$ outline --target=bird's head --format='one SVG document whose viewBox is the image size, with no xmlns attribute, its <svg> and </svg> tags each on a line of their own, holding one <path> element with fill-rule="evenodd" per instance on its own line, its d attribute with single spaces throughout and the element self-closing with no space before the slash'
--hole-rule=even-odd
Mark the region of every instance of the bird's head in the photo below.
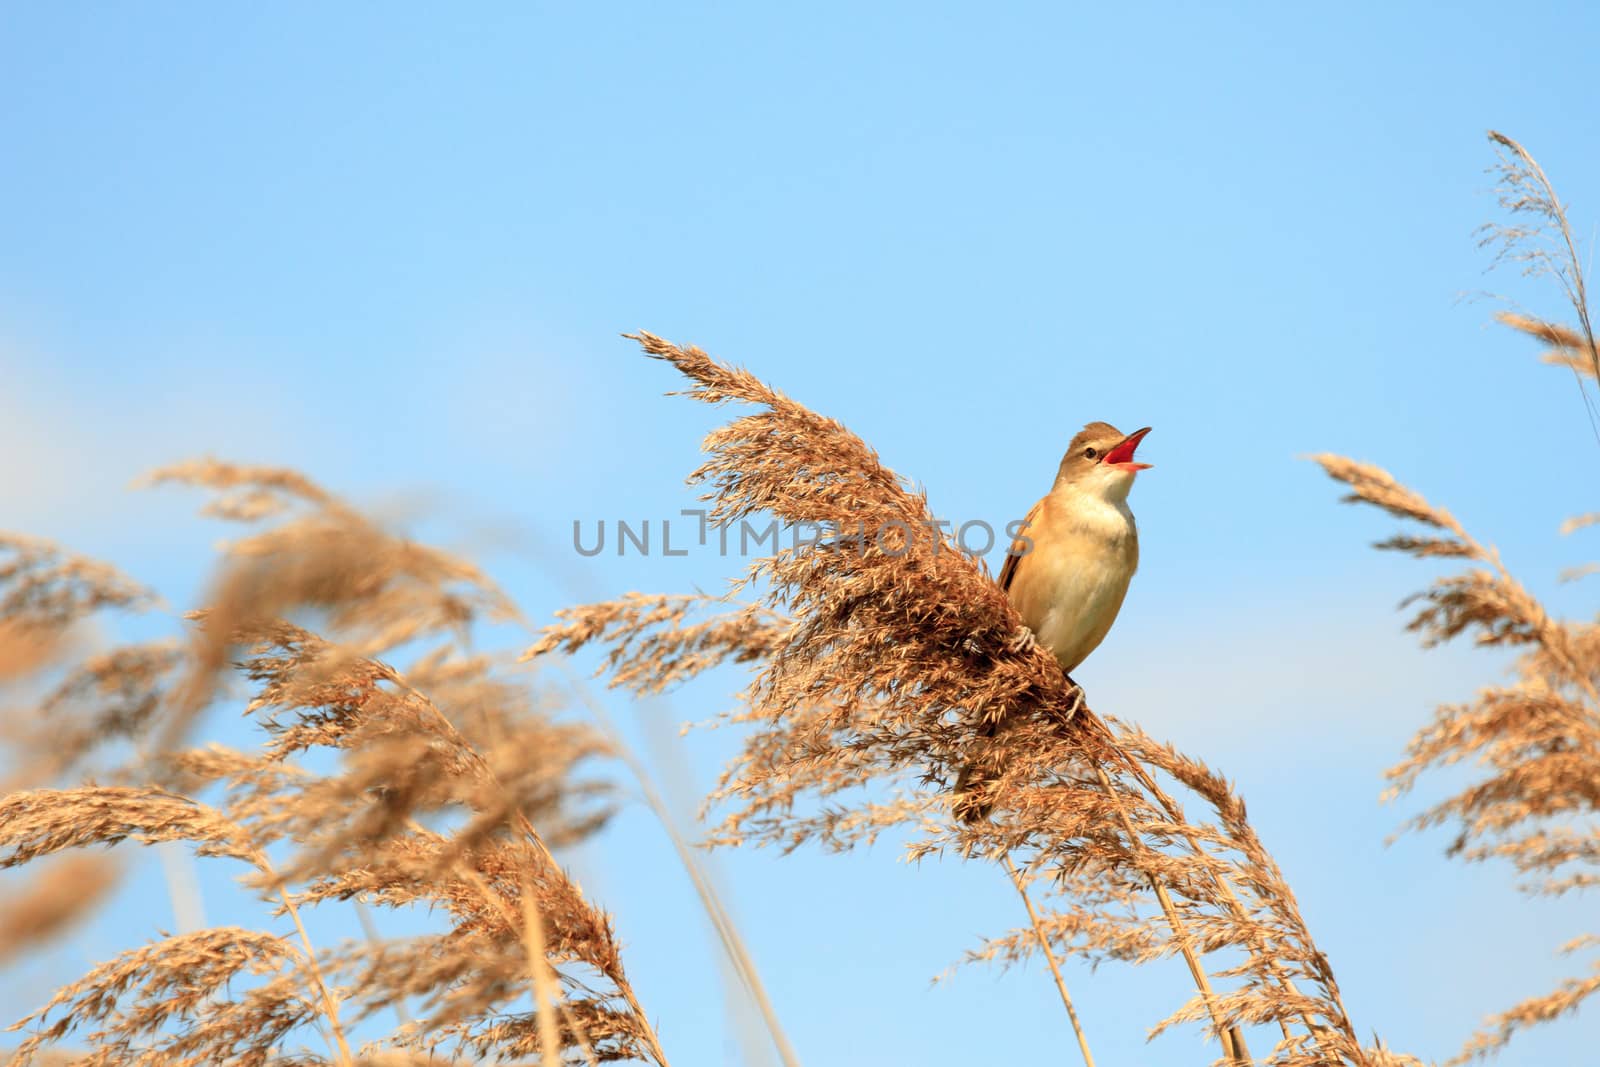
<svg viewBox="0 0 1600 1067">
<path fill-rule="evenodd" d="M 1152 465 L 1134 461 L 1135 450 L 1151 428 L 1146 427 L 1126 435 L 1107 423 L 1094 421 L 1083 428 L 1074 438 L 1061 462 L 1056 480 L 1056 486 L 1068 485 L 1111 501 L 1124 501 L 1138 472 L 1147 469 Z"/>
</svg>

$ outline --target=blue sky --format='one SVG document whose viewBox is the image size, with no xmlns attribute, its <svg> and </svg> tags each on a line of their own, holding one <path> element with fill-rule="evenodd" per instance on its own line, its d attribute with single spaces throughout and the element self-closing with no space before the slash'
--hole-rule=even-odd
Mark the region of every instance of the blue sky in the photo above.
<svg viewBox="0 0 1600 1067">
<path fill-rule="evenodd" d="M 1589 5 L 1101 6 L 827 6 L 270 5 L 249 10 L 153 3 L 87 10 L 44 5 L 0 7 L 0 449 L 0 525 L 57 537 L 121 564 L 187 607 L 219 531 L 191 519 L 189 499 L 126 489 L 145 468 L 199 453 L 297 466 L 334 488 L 479 556 L 536 619 L 580 593 L 718 588 L 738 562 L 713 556 L 578 559 L 568 548 L 572 519 L 660 518 L 693 503 L 681 481 L 718 414 L 660 394 L 677 383 L 617 335 L 641 327 L 740 363 L 858 431 L 951 518 L 1017 518 L 1047 486 L 1065 442 L 1087 420 L 1156 427 L 1141 453 L 1157 465 L 1135 490 L 1144 562 L 1116 631 L 1079 674 L 1098 707 L 1142 722 L 1235 775 L 1342 979 L 1353 1016 L 1400 1048 L 1443 1059 L 1481 1016 L 1554 982 L 1553 947 L 1581 929 L 1577 907 L 1523 903 L 1502 871 L 1449 864 L 1436 837 L 1382 843 L 1409 808 L 1377 806 L 1382 772 L 1435 702 L 1464 698 L 1500 668 L 1491 657 L 1414 650 L 1393 608 L 1428 572 L 1366 548 L 1389 524 L 1346 508 L 1302 454 L 1333 449 L 1383 463 L 1501 546 L 1509 564 L 1564 611 L 1588 611 L 1587 589 L 1554 584 L 1587 547 L 1555 533 L 1561 517 L 1592 508 L 1597 446 L 1570 376 L 1536 365 L 1533 346 L 1491 324 L 1487 288 L 1559 316 L 1555 290 L 1487 267 L 1472 231 L 1495 214 L 1486 128 L 1522 139 L 1563 189 L 1586 244 L 1600 218 L 1591 63 L 1600 18 Z M 726 854 L 716 863 L 800 1055 L 814 1065 L 1070 1061 L 1070 1040 L 1044 973 L 965 973 L 933 989 L 927 982 L 974 943 L 1022 918 L 999 873 L 947 862 L 909 869 L 887 846 L 856 856 Z M 661 833 L 637 806 L 574 863 L 617 918 L 640 989 L 678 1063 L 743 1063 L 724 1015 L 713 946 Z M 1142 1033 L 1183 990 L 1179 968 L 1134 975 L 1112 968 L 1070 977 L 1103 1062 L 1196 1063 L 1192 1034 L 1142 1044 Z M 728 706 L 731 675 L 645 708 L 615 707 L 665 773 L 703 791 L 734 739 L 674 730 Z M 4 1006 L 171 921 L 153 864 L 137 876 L 121 911 L 0 988 Z M 1505 1063 L 1565 1062 L 1594 1041 L 1589 1016 L 1517 1042 Z"/>
</svg>

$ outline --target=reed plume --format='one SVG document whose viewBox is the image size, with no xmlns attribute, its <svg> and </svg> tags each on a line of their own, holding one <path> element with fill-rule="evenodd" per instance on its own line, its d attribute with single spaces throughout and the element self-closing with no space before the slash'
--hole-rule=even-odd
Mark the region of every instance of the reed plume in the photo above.
<svg viewBox="0 0 1600 1067">
<path fill-rule="evenodd" d="M 749 664 L 755 675 L 728 718 L 745 726 L 743 751 L 725 771 L 707 803 L 717 813 L 712 844 L 846 849 L 893 831 L 905 837 L 910 858 L 945 851 L 1012 864 L 1020 884 L 1049 902 L 1030 927 L 996 939 L 978 958 L 1012 961 L 1041 950 L 1144 964 L 1181 955 L 1197 991 L 1154 1028 L 1199 1022 L 1222 1043 L 1224 1063 L 1252 1062 L 1241 1030 L 1273 1026 L 1276 1044 L 1263 1062 L 1300 1065 L 1413 1062 L 1361 1042 L 1344 1011 L 1331 966 L 1311 938 L 1289 888 L 1225 778 L 1125 723 L 1095 714 L 1048 653 L 1024 643 L 1019 619 L 981 560 L 966 552 L 935 523 L 924 494 L 911 488 L 853 433 L 738 369 L 646 333 L 635 337 L 647 354 L 667 362 L 691 381 L 687 394 L 707 403 L 739 402 L 756 408 L 711 433 L 691 482 L 706 487 L 709 523 L 762 535 L 781 527 L 791 539 L 753 562 L 727 596 L 631 596 L 566 610 L 529 652 L 531 657 L 600 645 L 610 682 L 642 693 L 675 684 L 724 661 Z M 984 819 L 953 788 L 963 766 L 985 766 Z M 1173 792 L 1187 792 L 1206 815 L 1192 821 Z"/>
<path fill-rule="evenodd" d="M 1496 548 L 1472 536 L 1455 517 L 1376 466 L 1333 455 L 1313 456 L 1328 474 L 1350 490 L 1343 500 L 1379 508 L 1416 528 L 1376 543 L 1376 548 L 1459 564 L 1465 568 L 1437 579 L 1406 603 L 1416 605 L 1408 626 L 1429 646 L 1469 636 L 1476 646 L 1515 652 L 1511 683 L 1484 688 L 1468 703 L 1443 705 L 1409 743 L 1405 758 L 1389 770 L 1388 799 L 1411 790 L 1427 775 L 1460 764 L 1478 768 L 1474 781 L 1407 822 L 1404 829 L 1455 828 L 1447 853 L 1470 862 L 1503 861 L 1512 865 L 1521 890 L 1533 896 L 1560 896 L 1600 884 L 1600 669 L 1600 625 L 1554 617 L 1506 566 Z M 1591 325 L 1583 270 L 1564 207 L 1543 170 L 1521 144 L 1499 133 L 1489 133 L 1500 154 L 1501 205 L 1512 217 L 1511 224 L 1487 226 L 1485 242 L 1498 245 L 1499 259 L 1520 264 L 1531 274 L 1556 279 L 1578 322 L 1573 328 L 1522 313 L 1501 312 L 1498 319 L 1549 346 L 1544 361 L 1571 369 L 1582 386 L 1600 374 L 1600 355 Z M 1485 1028 L 1467 1039 L 1455 1064 L 1503 1049 L 1518 1031 L 1574 1011 L 1600 989 L 1599 957 L 1587 974 L 1567 979 L 1549 993 L 1533 996 L 1490 1018 Z M 1594 951 L 1600 938 L 1585 933 L 1559 947 L 1563 955 Z M 1563 534 L 1594 524 L 1595 514 L 1566 520 Z"/>
<path fill-rule="evenodd" d="M 228 547 L 207 600 L 183 639 L 116 648 L 61 666 L 62 637 L 97 611 L 144 606 L 152 598 L 121 575 L 44 543 L 9 537 L 10 563 L 0 571 L 0 600 L 7 635 L 25 634 L 39 683 L 14 655 L 19 692 L 37 691 L 39 718 L 14 730 L 12 783 L 0 802 L 0 868 L 31 868 L 59 856 L 0 911 L 0 951 L 20 949 L 70 922 L 108 890 L 116 870 L 84 847 L 181 841 L 209 862 L 235 864 L 242 888 L 263 902 L 262 928 L 205 927 L 131 948 L 61 989 L 11 1027 L 26 1032 L 12 1063 L 44 1063 L 53 1044 L 73 1042 L 82 1064 L 353 1064 L 573 1058 L 585 1062 L 634 1058 L 665 1064 L 667 1058 L 626 976 L 612 922 L 565 872 L 552 850 L 588 838 L 612 813 L 611 787 L 589 770 L 609 749 L 589 726 L 557 719 L 539 691 L 467 642 L 480 621 L 514 617 L 509 600 L 475 568 L 443 552 L 399 538 L 294 472 L 202 461 L 158 472 L 154 479 L 211 489 L 210 514 L 256 525 Z M 315 945 L 304 915 L 355 901 L 381 909 L 429 910 L 439 918 L 430 934 Z M 229 677 L 248 691 L 243 709 L 259 730 L 254 751 L 188 742 L 209 709 L 234 702 Z M 417 1020 L 381 1037 L 380 1017 L 394 1008 Z"/>
</svg>

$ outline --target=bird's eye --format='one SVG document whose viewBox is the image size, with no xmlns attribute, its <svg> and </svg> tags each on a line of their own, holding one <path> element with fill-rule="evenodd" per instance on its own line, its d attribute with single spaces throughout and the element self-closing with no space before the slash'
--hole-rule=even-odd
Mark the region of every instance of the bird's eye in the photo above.
<svg viewBox="0 0 1600 1067">
<path fill-rule="evenodd" d="M 1092 447 L 1089 447 L 1084 450 L 1083 454 L 1086 459 L 1094 460 L 1098 454 L 1096 449 Z"/>
</svg>

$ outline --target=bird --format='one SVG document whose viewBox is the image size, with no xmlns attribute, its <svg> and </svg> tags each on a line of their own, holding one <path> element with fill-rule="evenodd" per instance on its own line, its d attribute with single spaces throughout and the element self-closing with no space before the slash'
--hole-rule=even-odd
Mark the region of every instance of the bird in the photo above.
<svg viewBox="0 0 1600 1067">
<path fill-rule="evenodd" d="M 1140 559 L 1136 523 L 1127 501 L 1137 474 L 1152 465 L 1134 460 L 1137 447 L 1152 428 L 1146 427 L 1125 435 L 1107 422 L 1089 422 L 1072 440 L 1059 465 L 1051 490 L 1032 507 L 1009 550 L 997 580 L 1025 626 L 1013 648 L 1025 652 L 1038 645 L 1051 653 L 1059 663 L 1077 701 L 1082 693 L 1070 675 L 1104 640 L 1118 616 Z M 956 786 L 958 810 L 965 822 L 986 818 L 991 805 L 979 795 L 990 775 L 974 761 L 962 768 Z M 988 725 L 983 732 L 991 737 L 995 727 Z"/>
<path fill-rule="evenodd" d="M 1137 474 L 1152 465 L 1134 461 L 1135 450 L 1152 428 L 1146 427 L 1126 435 L 1104 422 L 1090 422 L 1073 439 L 1061 461 L 1051 491 L 1031 508 L 1002 568 L 997 582 L 1021 617 L 1030 637 L 1053 654 L 1068 675 L 1102 643 L 1119 613 L 1139 561 L 1137 527 L 1127 500 Z"/>
</svg>

